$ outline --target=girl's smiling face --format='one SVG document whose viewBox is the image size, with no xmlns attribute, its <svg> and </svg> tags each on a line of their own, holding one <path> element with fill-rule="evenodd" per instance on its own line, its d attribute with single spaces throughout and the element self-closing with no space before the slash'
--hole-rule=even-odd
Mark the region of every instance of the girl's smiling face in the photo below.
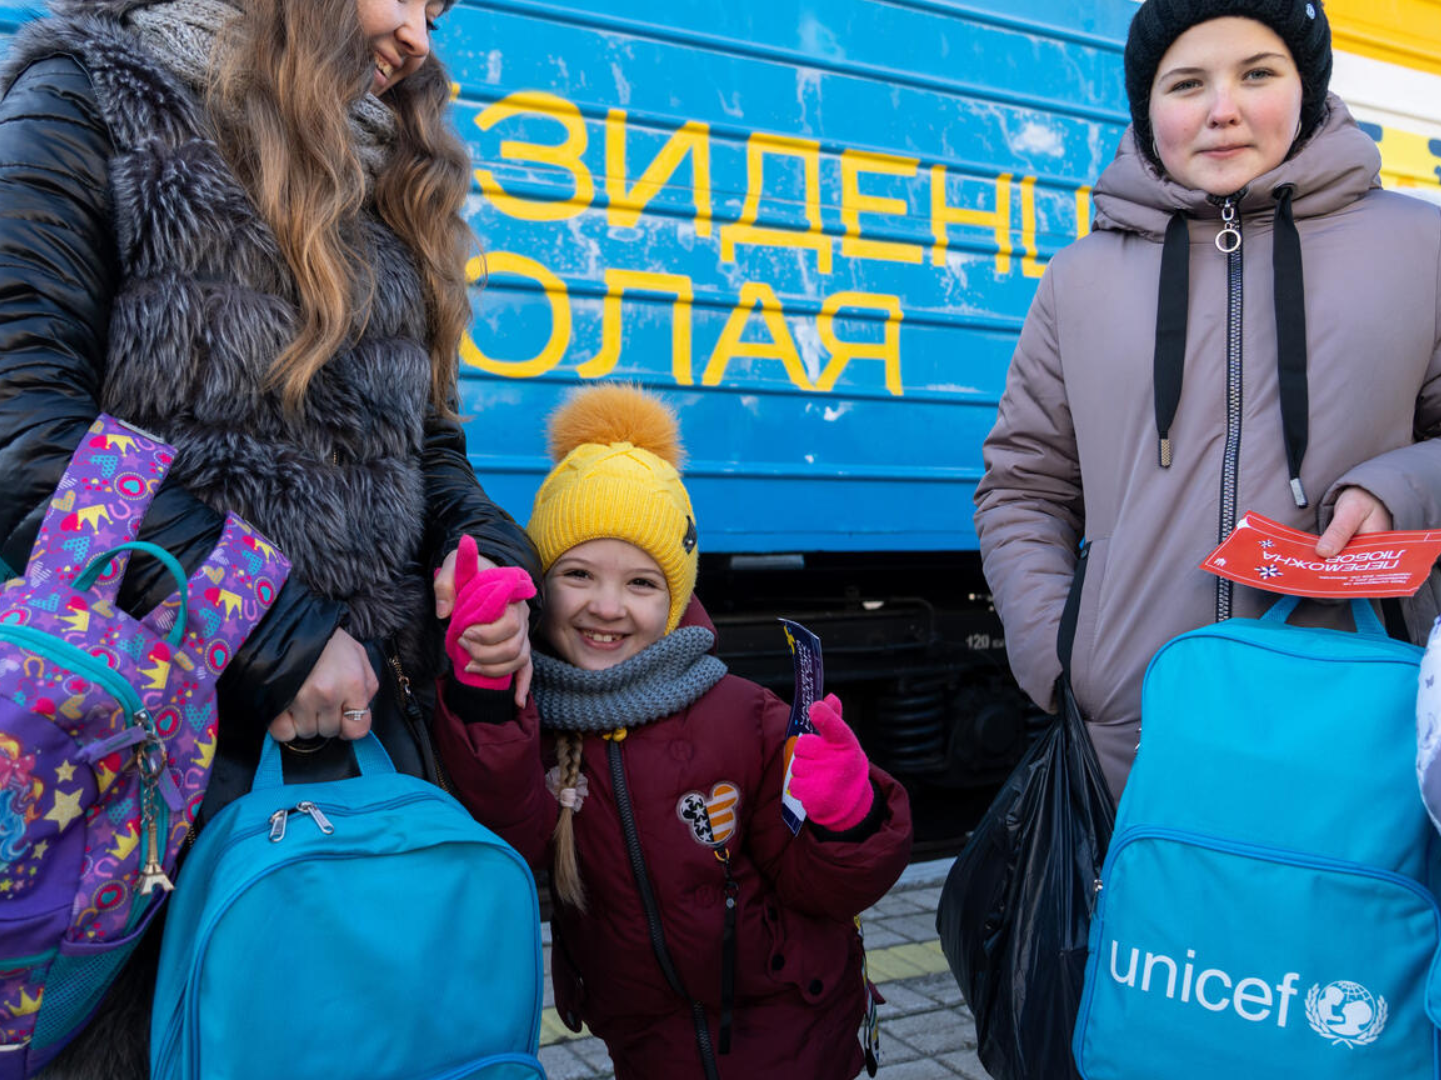
<svg viewBox="0 0 1441 1080">
<path fill-rule="evenodd" d="M 1149 113 L 1157 155 L 1169 176 L 1184 186 L 1218 196 L 1232 195 L 1285 160 L 1299 131 L 1303 88 L 1296 66 L 1283 40 L 1265 24 L 1245 17 L 1222 17 L 1197 24 L 1176 38 L 1161 59 L 1152 87 Z"/>
<path fill-rule="evenodd" d="M 621 539 L 603 538 L 580 544 L 560 555 L 546 574 L 542 631 L 557 655 L 577 668 L 594 671 L 609 668 L 637 654 L 664 635 L 669 613 L 669 593 L 665 576 L 653 558 L 639 548 Z"/>
<path fill-rule="evenodd" d="M 444 9 L 443 0 L 357 0 L 357 10 L 362 30 L 368 42 L 374 67 L 371 92 L 380 95 L 417 70 L 430 53 L 430 37 L 435 28 L 434 22 Z"/>
</svg>

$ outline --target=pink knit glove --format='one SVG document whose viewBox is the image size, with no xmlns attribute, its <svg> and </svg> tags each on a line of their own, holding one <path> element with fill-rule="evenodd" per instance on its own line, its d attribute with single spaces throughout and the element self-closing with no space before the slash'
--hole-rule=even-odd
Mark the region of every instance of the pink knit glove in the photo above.
<svg viewBox="0 0 1441 1080">
<path fill-rule="evenodd" d="M 808 819 L 823 827 L 835 831 L 844 831 L 858 825 L 870 812 L 874 798 L 869 778 L 868 761 L 854 734 L 841 718 L 841 703 L 833 693 L 810 705 L 808 714 L 816 733 L 799 736 L 794 747 L 789 792 L 804 805 Z"/>
<path fill-rule="evenodd" d="M 510 603 L 535 597 L 536 589 L 528 573 L 519 567 L 501 567 L 479 570 L 477 562 L 478 550 L 473 536 L 463 535 L 458 548 L 455 573 L 455 602 L 446 631 L 445 646 L 457 680 L 465 685 L 485 689 L 505 689 L 511 685 L 511 675 L 495 678 L 465 671 L 470 658 L 459 638 L 471 626 L 490 623 L 498 619 Z"/>
</svg>

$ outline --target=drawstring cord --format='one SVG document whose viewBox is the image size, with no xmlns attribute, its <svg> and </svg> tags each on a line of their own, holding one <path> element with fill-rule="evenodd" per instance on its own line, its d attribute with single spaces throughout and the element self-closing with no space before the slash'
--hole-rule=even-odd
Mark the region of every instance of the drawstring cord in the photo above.
<svg viewBox="0 0 1441 1080">
<path fill-rule="evenodd" d="M 1158 448 L 1160 468 L 1170 468 L 1172 461 L 1172 448 L 1169 436 L 1181 395 L 1186 344 L 1189 294 L 1189 234 L 1185 216 L 1178 212 L 1171 217 L 1165 235 L 1160 276 L 1153 366 L 1154 404 L 1159 443 Z"/>
<path fill-rule="evenodd" d="M 1293 186 L 1285 184 L 1276 190 L 1273 259 L 1278 382 L 1290 491 L 1298 508 L 1309 504 L 1299 475 L 1308 442 L 1309 422 L 1305 294 L 1300 242 L 1292 211 Z M 1179 211 L 1169 220 L 1163 244 L 1153 362 L 1154 406 L 1160 468 L 1170 468 L 1174 457 L 1170 433 L 1182 391 L 1188 321 L 1190 244 L 1186 216 Z M 1226 253 L 1240 246 L 1232 241 L 1222 246 L 1221 237 L 1234 230 L 1229 218 L 1216 243 Z"/>
<path fill-rule="evenodd" d="M 1294 221 L 1291 202 L 1295 189 L 1290 185 L 1284 185 L 1275 192 L 1277 207 L 1275 218 L 1273 262 L 1274 278 L 1274 299 L 1278 354 L 1278 374 L 1283 431 L 1291 491 L 1297 507 L 1304 508 L 1309 504 L 1300 479 L 1301 464 L 1307 448 L 1309 408 L 1304 280 L 1299 234 Z"/>
</svg>

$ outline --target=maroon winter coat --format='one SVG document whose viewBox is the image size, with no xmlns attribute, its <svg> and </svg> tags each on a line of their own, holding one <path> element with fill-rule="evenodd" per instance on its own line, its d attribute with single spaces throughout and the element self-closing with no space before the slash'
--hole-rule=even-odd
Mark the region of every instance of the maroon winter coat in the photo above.
<svg viewBox="0 0 1441 1080">
<path fill-rule="evenodd" d="M 879 829 L 860 842 L 821 838 L 808 824 L 794 837 L 781 820 L 782 747 L 790 706 L 753 682 L 729 675 L 679 714 L 630 730 L 618 744 L 635 822 L 670 954 L 688 993 L 705 1004 L 714 1046 L 719 1022 L 725 874 L 714 848 L 701 842 L 678 810 L 688 792 L 710 793 L 727 781 L 740 792 L 733 831 L 726 841 L 738 894 L 734 1016 L 731 1051 L 716 1058 L 722 1080 L 849 1080 L 864 1063 L 857 1035 L 866 1003 L 854 916 L 880 899 L 896 880 L 910 855 L 911 825 L 907 795 L 891 777 L 872 766 L 871 777 L 885 804 Z M 554 997 L 561 1018 L 575 1030 L 582 1019 L 608 1046 L 619 1080 L 681 1080 L 703 1076 L 690 1009 L 669 986 L 652 951 L 646 915 L 631 869 L 607 758 L 608 740 L 592 735 L 584 742 L 583 769 L 590 791 L 574 822 L 579 865 L 589 904 L 586 915 L 559 903 L 552 916 Z M 439 746 L 460 797 L 478 819 L 514 845 L 536 869 L 550 866 L 549 842 L 559 805 L 543 784 L 544 772 L 555 763 L 553 736 L 541 733 L 533 700 L 514 723 L 467 723 L 442 706 L 435 719 Z M 711 625 L 697 601 L 693 601 L 681 625 Z"/>
</svg>

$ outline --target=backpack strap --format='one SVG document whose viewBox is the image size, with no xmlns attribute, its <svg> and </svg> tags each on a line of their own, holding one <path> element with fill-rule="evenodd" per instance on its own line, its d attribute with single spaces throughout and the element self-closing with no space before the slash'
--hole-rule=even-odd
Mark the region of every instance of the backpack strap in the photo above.
<svg viewBox="0 0 1441 1080">
<path fill-rule="evenodd" d="M 25 572 L 30 585 L 37 585 L 54 575 L 77 575 L 93 555 L 135 540 L 144 514 L 169 469 L 176 453 L 171 446 L 106 414 L 99 415 L 80 441 L 46 511 Z M 113 602 L 129 555 L 121 554 L 100 575 L 92 596 Z"/>
<path fill-rule="evenodd" d="M 219 541 L 197 570 L 185 582 L 186 603 L 182 612 L 178 590 L 140 620 L 158 636 L 173 635 L 175 626 L 189 624 L 189 633 L 183 633 L 185 648 L 197 662 L 193 677 L 205 681 L 218 676 L 272 604 L 288 577 L 290 565 L 285 556 L 265 537 L 239 517 L 228 515 Z"/>
</svg>

